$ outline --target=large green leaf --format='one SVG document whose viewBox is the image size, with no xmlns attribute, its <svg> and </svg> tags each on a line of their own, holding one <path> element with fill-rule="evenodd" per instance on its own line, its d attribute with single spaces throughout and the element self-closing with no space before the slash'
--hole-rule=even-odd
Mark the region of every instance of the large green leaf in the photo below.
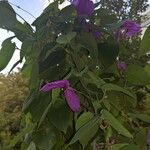
<svg viewBox="0 0 150 150">
<path fill-rule="evenodd" d="M 109 39 L 109 41 L 107 42 L 102 43 L 98 45 L 99 51 L 98 50 L 99 54 L 99 60 L 101 64 L 102 64 L 104 68 L 111 66 L 115 61 L 117 56 L 118 56 L 119 50 L 119 46 L 113 39 Z"/>
<path fill-rule="evenodd" d="M 0 28 L 11 29 L 14 27 L 17 20 L 16 19 L 16 14 L 12 7 L 11 6 L 7 1 L 0 1 Z"/>
<path fill-rule="evenodd" d="M 33 121 L 37 121 L 35 122 L 39 121 L 44 114 L 46 110 L 48 105 L 50 104 L 51 100 L 51 92 L 45 93 L 41 93 L 43 92 L 38 93 L 38 91 L 31 93 L 29 97 L 28 97 L 24 103 L 23 107 L 23 111 L 24 109 L 25 113 L 30 112 L 33 118 Z"/>
<path fill-rule="evenodd" d="M 65 58 L 65 54 L 66 54 L 64 50 L 60 48 L 57 48 L 55 51 L 51 52 L 45 60 L 39 62 L 39 69 L 40 73 L 41 73 L 47 70 L 48 69 L 56 67 L 56 66 L 61 64 L 64 60 Z"/>
<path fill-rule="evenodd" d="M 77 38 L 78 42 L 80 43 L 82 47 L 86 48 L 89 52 L 89 54 L 93 60 L 96 59 L 97 59 L 98 55 L 98 49 L 96 41 L 90 34 L 86 33 L 81 33 Z"/>
<path fill-rule="evenodd" d="M 61 99 L 60 99 L 56 101 L 56 103 L 51 106 L 51 109 L 50 109 L 48 114 L 47 115 L 48 118 L 51 123 L 58 129 L 64 132 L 66 132 L 67 129 L 70 124 L 71 126 L 71 112 L 69 112 L 69 110 L 65 102 L 61 101 Z"/>
<path fill-rule="evenodd" d="M 94 117 L 83 126 L 80 128 L 79 129 L 76 133 L 72 139 L 69 144 L 70 145 L 74 143 L 79 140 L 83 146 L 84 148 L 88 143 L 92 138 L 93 138 L 96 133 L 98 129 L 98 123 L 100 120 L 99 116 L 96 116 Z"/>
<path fill-rule="evenodd" d="M 33 136 L 33 140 L 36 145 L 37 148 L 41 150 L 48 150 L 52 149 L 52 148 L 54 144 L 55 139 L 55 135 L 53 131 L 51 131 L 48 127 L 47 130 L 43 130 L 39 131 L 41 130 L 35 132 L 32 136 Z"/>
<path fill-rule="evenodd" d="M 2 71 L 8 64 L 12 57 L 15 50 L 15 43 L 12 43 L 11 40 L 13 38 L 9 38 L 7 39 L 4 41 L 3 41 L 1 50 L 0 51 L 0 71 Z"/>
<path fill-rule="evenodd" d="M 127 67 L 126 74 L 127 80 L 131 83 L 137 85 L 146 85 L 150 84 L 150 75 L 144 70 L 145 69 L 137 65 L 131 65 Z"/>
<path fill-rule="evenodd" d="M 102 114 L 103 118 L 107 121 L 107 123 L 113 127 L 118 133 L 125 136 L 129 138 L 132 138 L 133 137 L 129 131 L 114 117 L 111 113 L 106 110 L 102 110 Z"/>
<path fill-rule="evenodd" d="M 149 40 L 150 38 L 150 25 L 145 32 L 145 33 L 141 42 L 139 54 L 141 55 L 146 53 L 150 51 L 150 44 Z"/>
</svg>

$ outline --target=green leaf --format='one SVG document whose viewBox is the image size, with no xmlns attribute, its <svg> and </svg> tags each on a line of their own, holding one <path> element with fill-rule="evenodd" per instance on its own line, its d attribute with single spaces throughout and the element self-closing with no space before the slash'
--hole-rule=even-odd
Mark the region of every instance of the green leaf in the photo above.
<svg viewBox="0 0 150 150">
<path fill-rule="evenodd" d="M 92 82 L 93 83 L 98 86 L 97 87 L 97 88 L 101 88 L 101 86 L 105 84 L 105 81 L 99 77 L 97 76 L 92 72 L 88 72 L 88 76 L 91 78 Z"/>
<path fill-rule="evenodd" d="M 65 35 L 61 35 L 56 39 L 57 43 L 61 44 L 65 44 L 70 43 L 71 40 L 76 36 L 76 32 L 69 32 Z"/>
<path fill-rule="evenodd" d="M 97 16 L 100 20 L 100 22 L 99 20 L 100 24 L 104 25 L 109 24 L 113 24 L 111 23 L 117 22 L 117 16 L 113 13 L 112 15 L 112 10 L 111 10 L 107 8 L 103 8 L 99 9 L 95 12 L 97 12 Z"/>
<path fill-rule="evenodd" d="M 57 48 L 55 51 L 51 52 L 45 60 L 39 62 L 39 72 L 41 73 L 47 70 L 48 69 L 52 68 L 57 67 L 57 63 L 58 64 L 60 65 L 65 59 L 65 55 L 66 57 L 65 53 L 66 54 L 64 50 L 60 48 Z"/>
<path fill-rule="evenodd" d="M 30 88 L 31 90 L 36 89 L 38 88 L 39 84 L 39 67 L 37 62 L 36 61 L 32 63 L 32 69 L 30 77 L 30 82 L 29 85 L 30 83 Z"/>
<path fill-rule="evenodd" d="M 98 49 L 96 41 L 90 34 L 86 33 L 80 33 L 82 34 L 78 36 L 78 41 L 81 45 L 81 46 L 85 48 L 89 51 L 89 55 L 90 55 L 92 59 L 97 59 L 98 55 Z"/>
<path fill-rule="evenodd" d="M 146 114 L 137 114 L 129 113 L 130 116 L 134 118 L 136 118 L 147 123 L 150 123 L 150 115 Z"/>
<path fill-rule="evenodd" d="M 39 121 L 38 126 L 39 128 L 40 126 L 44 120 L 46 116 L 47 115 L 50 108 L 51 108 L 52 102 L 50 102 L 46 109 L 44 111 Z"/>
<path fill-rule="evenodd" d="M 117 85 L 109 83 L 107 83 L 105 84 L 100 87 L 104 90 L 111 91 L 116 91 L 121 92 L 135 99 L 136 99 L 136 97 L 134 93 L 132 93 L 124 88 L 121 87 Z"/>
<path fill-rule="evenodd" d="M 33 140 L 36 145 L 37 148 L 41 150 L 51 150 L 54 144 L 55 138 L 55 134 L 51 129 L 47 128 L 45 132 L 45 130 L 41 130 L 34 132 L 32 136 L 33 136 Z"/>
<path fill-rule="evenodd" d="M 34 121 L 38 122 L 41 118 L 43 115 L 43 114 L 45 111 L 51 100 L 51 92 L 45 93 L 39 92 L 39 88 L 38 91 L 31 93 L 27 100 L 25 102 L 23 106 L 23 111 L 24 109 L 25 113 L 30 112 L 32 116 L 33 120 Z"/>
<path fill-rule="evenodd" d="M 150 51 L 150 41 L 149 43 L 150 35 L 150 25 L 145 32 L 145 33 L 141 42 L 139 54 L 142 55 Z"/>
<path fill-rule="evenodd" d="M 114 117 L 111 113 L 104 109 L 103 111 L 102 109 L 102 114 L 103 118 L 107 121 L 107 123 L 113 127 L 118 133 L 129 138 L 133 138 L 133 137 L 129 131 Z"/>
<path fill-rule="evenodd" d="M 131 144 L 129 145 L 127 145 L 120 149 L 121 150 L 140 150 L 140 149 L 137 145 Z"/>
<path fill-rule="evenodd" d="M 70 145 L 74 143 L 79 140 L 83 146 L 84 148 L 88 143 L 92 138 L 93 138 L 96 133 L 98 129 L 98 123 L 100 120 L 99 116 L 96 116 L 94 117 L 83 126 L 80 128 L 79 129 L 76 133 L 72 139 L 69 144 Z"/>
<path fill-rule="evenodd" d="M 15 50 L 15 43 L 12 43 L 11 41 L 12 37 L 10 38 L 9 38 L 4 41 L 3 41 L 1 50 L 0 51 L 0 71 L 1 71 L 7 66 L 13 55 Z"/>
<path fill-rule="evenodd" d="M 31 56 L 31 53 L 33 44 L 33 40 L 29 39 L 27 39 L 23 41 L 21 47 L 20 58 L 27 57 L 27 56 Z"/>
<path fill-rule="evenodd" d="M 141 128 L 143 129 L 138 129 L 137 133 L 136 131 L 135 140 L 136 144 L 140 147 L 141 150 L 146 150 L 147 144 L 146 137 L 147 139 L 147 129 L 145 128 Z"/>
<path fill-rule="evenodd" d="M 12 7 L 11 6 L 7 1 L 0 1 L 0 28 L 4 28 L 10 30 L 8 29 L 12 29 L 15 25 L 17 20 L 16 19 L 16 14 Z"/>
<path fill-rule="evenodd" d="M 122 144 L 115 144 L 111 146 L 111 150 L 119 150 L 123 147 L 129 145 L 126 143 Z"/>
<path fill-rule="evenodd" d="M 66 105 L 66 103 L 62 101 L 60 100 L 62 99 L 60 99 L 56 101 L 56 103 L 51 106 L 51 109 L 50 109 L 48 114 L 47 115 L 48 118 L 51 123 L 58 129 L 64 132 L 66 132 L 67 129 L 70 124 L 71 126 L 71 113 Z"/>
<path fill-rule="evenodd" d="M 75 9 L 73 5 L 69 5 L 67 6 L 61 10 L 60 14 L 61 20 L 61 21 L 65 22 L 63 21 L 67 21 L 75 17 L 76 14 Z"/>
<path fill-rule="evenodd" d="M 77 119 L 76 126 L 76 130 L 77 130 L 85 124 L 92 118 L 93 118 L 93 114 L 90 112 L 86 112 L 84 113 Z"/>
<path fill-rule="evenodd" d="M 99 51 L 98 50 L 99 54 L 99 60 L 102 65 L 103 65 L 104 69 L 108 68 L 110 66 L 116 61 L 116 57 L 118 56 L 119 50 L 119 46 L 113 39 L 109 39 L 109 41 L 107 42 L 102 43 L 98 45 Z"/>
<path fill-rule="evenodd" d="M 150 75 L 144 70 L 145 69 L 137 65 L 131 65 L 127 67 L 126 74 L 127 80 L 131 83 L 137 85 L 146 85 L 150 84 Z"/>
<path fill-rule="evenodd" d="M 31 26 L 27 23 L 25 22 L 24 24 L 18 21 L 17 21 L 15 25 L 14 29 L 21 31 L 20 32 L 32 35 L 33 34 L 33 30 Z"/>
<path fill-rule="evenodd" d="M 144 69 L 148 74 L 150 77 L 150 65 L 149 64 L 145 66 Z"/>
</svg>

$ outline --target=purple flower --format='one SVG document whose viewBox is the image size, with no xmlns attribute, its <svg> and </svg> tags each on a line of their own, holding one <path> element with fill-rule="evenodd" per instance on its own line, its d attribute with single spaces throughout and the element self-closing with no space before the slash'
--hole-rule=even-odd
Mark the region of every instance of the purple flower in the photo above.
<svg viewBox="0 0 150 150">
<path fill-rule="evenodd" d="M 147 144 L 149 144 L 150 146 L 150 129 L 148 129 L 147 138 Z"/>
<path fill-rule="evenodd" d="M 61 88 L 66 89 L 69 85 L 69 84 L 68 80 L 58 80 L 60 81 L 56 81 L 49 83 L 45 84 L 40 90 L 46 92 L 47 92 L 53 89 Z"/>
<path fill-rule="evenodd" d="M 94 10 L 94 3 L 90 0 L 73 0 L 72 3 L 74 6 L 77 12 L 77 15 L 80 16 L 91 16 Z"/>
<path fill-rule="evenodd" d="M 92 34 L 92 36 L 96 39 L 102 38 L 101 37 L 101 32 L 97 31 L 93 31 Z"/>
<path fill-rule="evenodd" d="M 78 98 L 76 94 L 72 88 L 71 88 L 68 80 L 58 80 L 60 81 L 56 81 L 49 83 L 48 83 L 41 88 L 40 90 L 44 92 L 47 92 L 54 89 L 61 88 L 64 90 L 64 96 L 68 105 L 73 112 L 78 112 L 80 109 L 80 103 Z"/>
<path fill-rule="evenodd" d="M 123 22 L 119 32 L 121 32 L 119 34 L 126 38 L 129 38 L 138 34 L 141 30 L 141 26 L 135 22 L 130 20 L 127 20 Z"/>
<path fill-rule="evenodd" d="M 117 68 L 121 71 L 125 71 L 126 69 L 126 63 L 122 61 L 118 61 L 117 64 Z"/>
<path fill-rule="evenodd" d="M 74 90 L 70 87 L 68 88 L 64 91 L 64 96 L 66 100 L 67 103 L 73 112 L 78 112 L 80 109 L 80 103 L 78 98 Z"/>
</svg>

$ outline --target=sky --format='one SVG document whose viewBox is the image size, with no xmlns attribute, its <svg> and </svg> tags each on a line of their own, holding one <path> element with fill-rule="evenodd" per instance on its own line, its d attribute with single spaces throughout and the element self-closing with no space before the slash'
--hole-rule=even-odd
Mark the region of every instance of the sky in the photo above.
<svg viewBox="0 0 150 150">
<path fill-rule="evenodd" d="M 40 15 L 46 6 L 48 6 L 49 2 L 49 0 L 9 0 L 9 2 L 10 2 L 18 6 L 20 6 L 20 7 L 34 15 L 36 18 Z M 7 74 L 13 65 L 13 64 L 19 60 L 19 51 L 16 50 L 11 60 L 6 68 L 1 72 L 0 73 Z M 32 16 L 25 12 L 21 10 L 16 7 L 13 6 L 13 7 L 17 13 L 23 17 L 27 22 L 31 24 L 31 23 L 36 19 L 32 17 Z M 1 49 L 1 45 L 3 41 L 7 38 L 12 36 L 13 34 L 13 33 L 0 29 L 0 47 Z M 15 39 L 14 41 L 19 49 L 21 46 L 21 42 Z M 21 64 L 17 67 L 21 67 L 23 65 Z M 61 6 L 62 8 L 65 4 L 66 6 L 66 3 L 62 6 Z M 18 69 L 16 68 L 14 71 L 15 71 Z M 149 2 L 150 4 L 150 0 L 149 0 Z M 53 0 L 50 0 L 51 1 Z"/>
</svg>

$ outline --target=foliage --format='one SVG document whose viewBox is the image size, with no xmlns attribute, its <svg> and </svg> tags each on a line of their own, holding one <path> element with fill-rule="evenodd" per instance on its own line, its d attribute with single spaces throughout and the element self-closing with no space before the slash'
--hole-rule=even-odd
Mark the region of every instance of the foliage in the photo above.
<svg viewBox="0 0 150 150">
<path fill-rule="evenodd" d="M 107 13 L 107 8 L 98 7 L 101 3 L 96 3 L 97 8 L 92 15 L 87 19 L 92 29 L 101 33 L 100 38 L 96 38 L 91 34 L 94 32 L 87 32 L 82 26 L 72 5 L 67 6 L 61 10 L 57 6 L 63 2 L 56 0 L 47 7 L 41 15 L 33 23 L 31 27 L 29 24 L 20 22 L 16 19 L 16 15 L 7 1 L 0 1 L 0 11 L 6 12 L 7 18 L 11 18 L 8 23 L 0 12 L 0 27 L 14 32 L 16 38 L 22 42 L 22 46 L 20 52 L 20 62 L 24 57 L 25 63 L 21 71 L 23 75 L 29 79 L 29 86 L 30 92 L 28 97 L 24 102 L 23 109 L 27 116 L 26 126 L 22 132 L 10 142 L 6 149 L 10 149 L 25 136 L 24 142 L 22 142 L 21 149 L 57 150 L 62 149 L 70 150 L 91 149 L 95 147 L 105 149 L 146 149 L 146 136 L 147 130 L 150 124 L 149 119 L 150 118 L 149 111 L 143 111 L 146 105 L 149 106 L 149 97 L 144 97 L 149 92 L 150 76 L 148 66 L 147 52 L 149 52 L 149 44 L 148 39 L 150 32 L 148 28 L 142 40 L 139 36 L 116 40 L 115 34 L 121 26 L 118 14 L 112 13 Z M 68 79 L 78 95 L 81 103 L 81 109 L 79 113 L 74 113 L 69 110 L 62 96 L 62 90 L 54 90 L 51 92 L 44 93 L 39 90 L 44 83 L 63 79 Z M 3 56 L 7 58 L 7 62 L 1 62 L 0 68 L 4 68 L 8 63 L 14 49 L 9 52 L 9 60 L 7 52 L 13 47 L 9 40 L 5 40 L 1 52 Z M 127 64 L 127 69 L 124 71 L 119 70 L 116 64 L 119 58 Z M 34 32 L 32 26 L 36 28 Z"/>
<path fill-rule="evenodd" d="M 109 8 L 107 9 L 115 13 L 116 13 L 119 18 L 122 19 L 130 18 L 134 20 L 139 20 L 140 22 L 141 18 L 141 13 L 145 11 L 149 5 L 147 4 L 148 0 L 113 0 L 115 1 L 109 0 L 101 0 L 100 2 L 104 8 Z"/>
<path fill-rule="evenodd" d="M 0 77 L 0 118 L 0 123 L 1 121 L 0 128 L 0 148 L 1 150 L 3 146 L 9 144 L 9 143 L 20 130 L 24 126 L 21 122 L 21 118 L 24 116 L 21 116 L 21 108 L 24 100 L 26 96 L 26 94 L 28 94 L 27 82 L 23 79 L 19 73 L 14 73 L 16 74 L 13 74 L 5 76 L 1 74 Z"/>
</svg>

